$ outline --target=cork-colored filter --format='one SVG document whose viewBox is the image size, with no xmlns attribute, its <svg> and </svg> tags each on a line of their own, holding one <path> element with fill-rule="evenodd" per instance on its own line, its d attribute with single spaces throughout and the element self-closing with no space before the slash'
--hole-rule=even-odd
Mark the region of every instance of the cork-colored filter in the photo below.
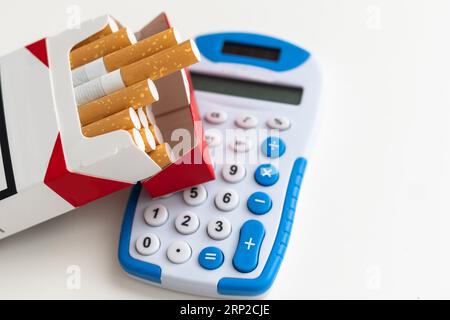
<svg viewBox="0 0 450 320">
<path fill-rule="evenodd" d="M 157 125 L 150 125 L 149 128 L 153 135 L 155 139 L 156 144 L 159 145 L 164 144 L 164 139 L 161 131 Z"/>
<path fill-rule="evenodd" d="M 86 64 L 111 53 L 136 43 L 136 40 L 133 34 L 127 29 L 120 29 L 119 31 L 102 38 L 94 41 L 72 51 L 70 55 L 71 68 L 74 69 Z"/>
<path fill-rule="evenodd" d="M 144 80 L 134 85 L 115 92 L 109 95 L 93 101 L 78 108 L 81 124 L 84 126 L 107 117 L 130 107 L 137 109 L 148 105 L 158 101 L 159 98 L 157 90 L 154 84 L 151 80 Z"/>
<path fill-rule="evenodd" d="M 126 86 L 132 85 L 138 82 L 148 78 L 154 81 L 194 64 L 200 62 L 200 54 L 196 45 L 193 40 L 189 40 L 178 45 L 162 51 L 128 66 L 124 67 L 120 69 L 122 79 Z"/>
<path fill-rule="evenodd" d="M 153 135 L 149 128 L 141 128 L 139 131 L 140 134 L 142 138 L 145 148 L 145 152 L 148 153 L 155 150 L 156 148 L 156 143 Z"/>
<path fill-rule="evenodd" d="M 122 49 L 112 53 L 104 57 L 104 64 L 107 71 L 111 72 L 125 66 L 129 65 L 147 57 L 151 56 L 161 51 L 172 47 L 178 45 L 178 33 L 172 28 L 140 41 L 134 45 Z"/>
<path fill-rule="evenodd" d="M 82 128 L 83 134 L 87 137 L 93 137 L 108 133 L 113 131 L 120 130 L 130 130 L 134 128 L 139 129 L 141 128 L 141 125 L 138 116 L 136 112 L 132 107 L 127 109 L 100 120 L 90 124 Z"/>
<path fill-rule="evenodd" d="M 114 20 L 110 18 L 106 27 L 100 31 L 87 38 L 76 45 L 73 49 L 76 49 L 107 36 L 118 31 L 119 30 L 119 26 L 118 25 Z"/>
<path fill-rule="evenodd" d="M 168 166 L 175 162 L 171 147 L 166 143 L 165 144 L 159 145 L 157 146 L 155 151 L 150 152 L 149 155 L 156 164 L 163 169 Z"/>
</svg>

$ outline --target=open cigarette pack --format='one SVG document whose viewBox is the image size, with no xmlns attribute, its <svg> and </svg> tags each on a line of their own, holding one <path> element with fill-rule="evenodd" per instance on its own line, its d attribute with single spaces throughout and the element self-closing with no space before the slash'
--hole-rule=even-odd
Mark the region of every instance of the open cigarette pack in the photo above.
<svg viewBox="0 0 450 320">
<path fill-rule="evenodd" d="M 214 179 L 214 173 L 208 153 L 187 67 L 195 62 L 199 55 L 193 41 L 179 41 L 179 35 L 170 25 L 165 14 L 161 14 L 141 30 L 133 34 L 108 15 L 82 23 L 80 27 L 39 41 L 0 58 L 1 93 L 0 98 L 0 239 L 140 182 L 152 197 L 160 197 Z"/>
</svg>

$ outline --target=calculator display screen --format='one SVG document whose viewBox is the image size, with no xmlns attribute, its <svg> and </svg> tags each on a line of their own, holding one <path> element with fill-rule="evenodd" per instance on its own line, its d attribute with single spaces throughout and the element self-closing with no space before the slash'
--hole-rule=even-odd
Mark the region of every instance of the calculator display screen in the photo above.
<svg viewBox="0 0 450 320">
<path fill-rule="evenodd" d="M 303 94 L 303 88 L 299 87 L 292 87 L 258 82 L 254 81 L 242 80 L 220 77 L 190 72 L 195 90 L 215 93 L 242 97 L 294 105 L 300 105 Z"/>
<path fill-rule="evenodd" d="M 230 41 L 225 41 L 222 49 L 222 53 L 227 54 L 237 55 L 255 58 L 273 61 L 278 61 L 280 57 L 281 50 L 276 48 L 263 47 L 261 46 L 244 44 Z"/>
</svg>

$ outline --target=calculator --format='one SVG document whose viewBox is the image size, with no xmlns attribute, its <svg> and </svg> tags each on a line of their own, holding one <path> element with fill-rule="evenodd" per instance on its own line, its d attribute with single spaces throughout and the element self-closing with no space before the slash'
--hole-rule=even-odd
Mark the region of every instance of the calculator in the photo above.
<svg viewBox="0 0 450 320">
<path fill-rule="evenodd" d="M 320 114 L 319 99 L 321 80 L 317 62 L 309 52 L 289 42 L 263 35 L 244 33 L 221 33 L 201 36 L 195 39 L 203 58 L 201 63 L 191 68 L 190 72 L 205 130 L 205 136 L 214 164 L 216 179 L 212 181 L 163 198 L 153 199 L 137 185 L 132 191 L 125 214 L 119 244 L 119 260 L 125 271 L 133 277 L 164 288 L 208 297 L 261 297 L 270 289 L 282 263 L 291 233 L 301 185 L 318 128 Z"/>
</svg>

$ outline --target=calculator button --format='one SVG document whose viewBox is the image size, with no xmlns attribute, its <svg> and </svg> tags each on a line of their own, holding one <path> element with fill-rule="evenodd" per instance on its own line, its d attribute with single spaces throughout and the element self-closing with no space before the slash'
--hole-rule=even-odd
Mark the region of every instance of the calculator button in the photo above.
<svg viewBox="0 0 450 320">
<path fill-rule="evenodd" d="M 175 221 L 175 227 L 178 232 L 184 235 L 189 235 L 194 233 L 199 229 L 200 223 L 198 216 L 195 214 L 190 212 L 186 212 L 180 215 L 179 215 Z"/>
<path fill-rule="evenodd" d="M 255 173 L 255 179 L 258 184 L 266 187 L 275 185 L 278 182 L 279 178 L 279 173 L 278 169 L 274 166 L 270 164 L 265 164 L 258 167 Z"/>
<path fill-rule="evenodd" d="M 286 146 L 283 140 L 278 137 L 268 137 L 263 144 L 262 149 L 263 154 L 267 157 L 272 158 L 278 158 L 284 155 L 286 151 Z"/>
<path fill-rule="evenodd" d="M 253 145 L 252 141 L 248 137 L 244 136 L 239 136 L 241 137 L 235 137 L 232 142 L 231 145 L 232 149 L 236 152 L 240 153 L 244 153 L 249 151 L 252 149 Z"/>
<path fill-rule="evenodd" d="M 186 242 L 182 241 L 176 241 L 171 244 L 167 250 L 167 257 L 172 263 L 177 264 L 182 264 L 186 262 L 190 259 L 192 254 L 192 250 L 191 248 Z"/>
<path fill-rule="evenodd" d="M 190 206 L 198 206 L 202 204 L 206 201 L 208 196 L 206 188 L 204 186 L 200 185 L 186 190 L 183 193 L 183 198 L 186 203 Z"/>
<path fill-rule="evenodd" d="M 229 183 L 236 183 L 240 182 L 245 178 L 246 174 L 246 168 L 241 164 L 230 164 L 224 166 L 222 171 L 222 175 L 225 181 Z"/>
<path fill-rule="evenodd" d="M 227 220 L 223 218 L 219 218 L 209 222 L 207 229 L 208 235 L 214 240 L 220 241 L 226 239 L 231 235 L 232 229 L 231 223 Z"/>
<path fill-rule="evenodd" d="M 215 204 L 216 206 L 219 210 L 227 212 L 236 209 L 239 204 L 239 196 L 237 192 L 231 189 L 227 189 L 218 193 L 215 198 Z"/>
<path fill-rule="evenodd" d="M 284 117 L 276 117 L 269 119 L 267 122 L 267 126 L 272 129 L 283 131 L 290 129 L 291 125 L 290 121 L 288 118 Z"/>
<path fill-rule="evenodd" d="M 242 273 L 249 273 L 253 271 L 257 268 L 259 261 L 260 250 L 265 236 L 265 230 L 263 225 L 261 222 L 254 220 L 250 220 L 245 223 L 241 229 L 239 242 L 233 259 L 233 264 L 236 270 Z"/>
<path fill-rule="evenodd" d="M 228 114 L 222 111 L 214 111 L 210 112 L 207 112 L 205 117 L 206 121 L 212 124 L 220 124 L 225 123 L 228 119 Z"/>
<path fill-rule="evenodd" d="M 258 120 L 256 117 L 247 115 L 242 115 L 237 118 L 235 122 L 237 126 L 243 129 L 250 129 L 254 128 L 258 126 Z"/>
<path fill-rule="evenodd" d="M 198 258 L 199 263 L 204 269 L 209 270 L 215 270 L 219 268 L 223 265 L 224 260 L 224 256 L 222 251 L 219 249 L 215 247 L 209 247 L 204 249 L 200 252 L 199 259 Z"/>
<path fill-rule="evenodd" d="M 249 197 L 247 204 L 248 208 L 253 214 L 258 215 L 264 215 L 268 213 L 272 208 L 273 204 L 272 200 L 268 194 L 261 192 L 256 192 Z"/>
<path fill-rule="evenodd" d="M 140 255 L 147 256 L 154 254 L 159 250 L 160 246 L 160 242 L 159 238 L 155 235 L 150 233 L 143 235 L 137 239 L 135 247 L 137 251 Z"/>
<path fill-rule="evenodd" d="M 205 139 L 207 143 L 210 148 L 214 148 L 219 147 L 222 143 L 222 138 L 221 133 L 215 130 L 209 130 L 205 132 Z"/>
<path fill-rule="evenodd" d="M 152 227 L 159 227 L 163 225 L 167 222 L 168 218 L 168 211 L 166 207 L 162 205 L 151 205 L 145 210 L 144 215 L 144 219 L 147 224 Z"/>
</svg>

